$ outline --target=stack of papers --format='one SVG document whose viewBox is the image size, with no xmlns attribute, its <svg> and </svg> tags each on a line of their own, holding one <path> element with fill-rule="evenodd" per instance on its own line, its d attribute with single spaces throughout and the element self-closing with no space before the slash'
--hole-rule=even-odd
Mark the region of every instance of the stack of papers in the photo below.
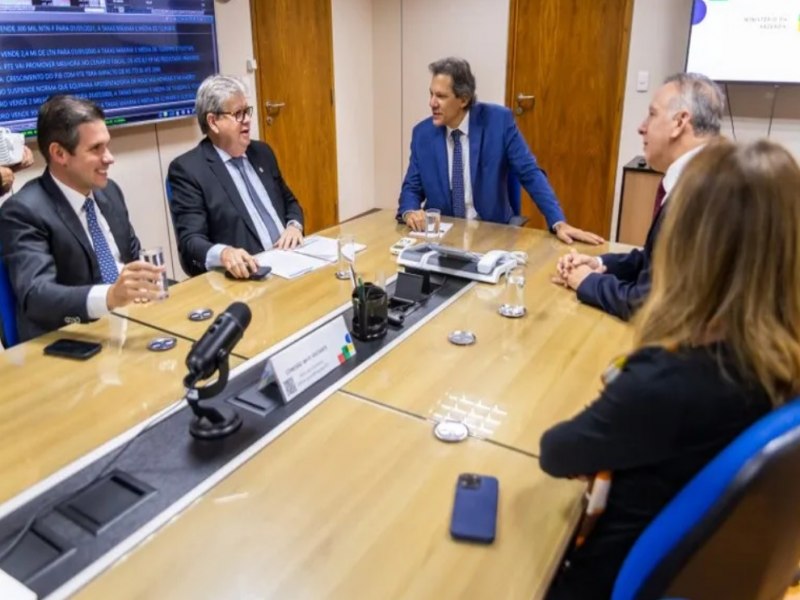
<svg viewBox="0 0 800 600">
<path fill-rule="evenodd" d="M 256 260 L 260 266 L 271 266 L 273 274 L 286 279 L 292 279 L 303 274 L 308 273 L 320 268 L 327 266 L 328 262 L 314 257 L 301 254 L 295 251 L 289 251 L 273 249 L 255 255 Z"/>
<path fill-rule="evenodd" d="M 286 279 L 291 279 L 336 262 L 338 258 L 338 243 L 336 239 L 320 236 L 310 236 L 305 240 L 303 245 L 293 250 L 281 250 L 273 249 L 254 255 L 260 266 L 271 266 L 273 274 Z M 346 256 L 352 257 L 355 253 L 364 249 L 367 245 L 355 243 L 351 248 L 346 248 L 344 252 Z"/>
<path fill-rule="evenodd" d="M 449 223 L 442 222 L 440 224 L 438 237 L 441 238 L 452 228 L 453 224 Z M 412 237 L 422 238 L 426 238 L 426 232 L 422 231 L 411 231 L 409 235 Z"/>
<path fill-rule="evenodd" d="M 322 236 L 312 236 L 305 239 L 303 245 L 297 248 L 295 252 L 324 260 L 331 263 L 336 262 L 338 258 L 338 243 L 336 239 Z M 351 257 L 356 253 L 366 248 L 365 244 L 354 243 L 351 248 L 345 248 L 344 253 L 346 257 Z"/>
</svg>

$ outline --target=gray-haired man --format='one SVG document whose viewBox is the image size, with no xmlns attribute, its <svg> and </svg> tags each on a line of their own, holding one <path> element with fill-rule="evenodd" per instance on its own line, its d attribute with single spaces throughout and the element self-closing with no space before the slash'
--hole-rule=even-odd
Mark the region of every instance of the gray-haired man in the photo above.
<svg viewBox="0 0 800 600">
<path fill-rule="evenodd" d="M 252 107 L 248 105 L 243 84 L 235 78 L 215 74 L 206 79 L 198 89 L 195 106 L 200 129 L 206 136 L 197 147 L 175 159 L 169 166 L 168 181 L 172 193 L 171 206 L 182 267 L 189 275 L 196 275 L 215 267 L 223 267 L 236 277 L 245 278 L 258 268 L 253 255 L 271 247 L 292 248 L 302 243 L 303 212 L 299 203 L 283 179 L 273 152 L 267 144 L 249 139 Z"/>
<path fill-rule="evenodd" d="M 603 254 L 600 258 L 572 252 L 559 259 L 554 282 L 575 290 L 579 300 L 625 320 L 629 319 L 645 300 L 651 286 L 651 254 L 658 235 L 670 194 L 687 164 L 711 140 L 719 135 L 724 105 L 724 96 L 718 85 L 702 74 L 682 73 L 669 77 L 655 93 L 648 109 L 648 115 L 637 129 L 643 140 L 644 154 L 652 169 L 665 173 L 655 199 L 653 217 L 643 250 L 635 249 L 628 253 Z"/>
</svg>

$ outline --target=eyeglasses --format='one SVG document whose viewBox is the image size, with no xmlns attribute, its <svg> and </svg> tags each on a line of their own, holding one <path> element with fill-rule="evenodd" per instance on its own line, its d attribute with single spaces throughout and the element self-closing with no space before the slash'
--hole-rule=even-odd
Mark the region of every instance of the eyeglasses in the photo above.
<svg viewBox="0 0 800 600">
<path fill-rule="evenodd" d="M 222 111 L 215 114 L 220 115 L 227 115 L 231 116 L 234 120 L 242 124 L 246 119 L 251 117 L 253 113 L 253 106 L 246 106 L 245 108 L 238 110 L 234 112 Z"/>
</svg>

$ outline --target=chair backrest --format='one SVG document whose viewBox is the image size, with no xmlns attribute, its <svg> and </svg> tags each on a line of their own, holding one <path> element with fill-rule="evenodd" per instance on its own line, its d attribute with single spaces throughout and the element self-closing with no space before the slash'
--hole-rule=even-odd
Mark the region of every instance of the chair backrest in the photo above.
<svg viewBox="0 0 800 600">
<path fill-rule="evenodd" d="M 0 245 L 0 334 L 2 337 L 3 346 L 7 348 L 16 345 L 19 341 L 16 318 L 16 300 L 6 266 L 2 258 L 2 245 Z"/>
<path fill-rule="evenodd" d="M 800 398 L 771 412 L 745 431 L 687 484 L 641 535 L 629 553 L 616 580 L 612 600 L 642 600 L 668 598 L 744 600 L 770 600 L 781 598 L 792 581 L 800 556 Z"/>
</svg>

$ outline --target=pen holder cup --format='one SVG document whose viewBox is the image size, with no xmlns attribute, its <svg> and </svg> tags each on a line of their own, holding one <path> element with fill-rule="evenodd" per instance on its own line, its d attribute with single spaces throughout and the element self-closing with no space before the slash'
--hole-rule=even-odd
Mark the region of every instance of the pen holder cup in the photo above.
<svg viewBox="0 0 800 600">
<path fill-rule="evenodd" d="M 386 336 L 388 320 L 388 296 L 384 289 L 369 282 L 363 284 L 363 291 L 358 286 L 353 290 L 352 297 L 353 312 L 351 332 L 354 337 L 362 341 L 368 341 L 377 339 Z"/>
</svg>

